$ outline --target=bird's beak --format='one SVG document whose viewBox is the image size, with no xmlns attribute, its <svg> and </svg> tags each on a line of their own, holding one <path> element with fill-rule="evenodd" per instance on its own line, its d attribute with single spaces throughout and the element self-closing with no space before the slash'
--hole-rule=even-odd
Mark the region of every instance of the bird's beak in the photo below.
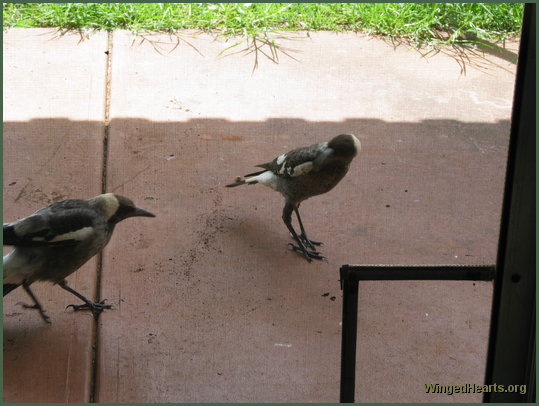
<svg viewBox="0 0 539 406">
<path fill-rule="evenodd" d="M 139 207 L 135 207 L 135 210 L 132 216 L 152 217 L 156 217 L 155 214 L 152 213 L 144 209 Z"/>
<path fill-rule="evenodd" d="M 334 153 L 333 149 L 328 147 L 320 154 L 317 157 L 313 162 L 313 169 L 314 171 L 318 171 L 328 158 Z"/>
</svg>

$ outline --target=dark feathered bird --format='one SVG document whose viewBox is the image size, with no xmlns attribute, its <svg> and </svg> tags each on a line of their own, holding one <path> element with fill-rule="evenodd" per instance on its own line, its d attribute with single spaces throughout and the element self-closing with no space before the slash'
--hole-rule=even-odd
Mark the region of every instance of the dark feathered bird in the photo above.
<svg viewBox="0 0 539 406">
<path fill-rule="evenodd" d="M 255 166 L 264 168 L 265 170 L 245 175 L 243 179 L 239 178 L 233 183 L 225 186 L 232 187 L 247 184 L 261 183 L 281 193 L 286 198 L 282 216 L 284 222 L 298 245 L 290 244 L 294 250 L 302 253 L 307 260 L 324 258 L 315 248 L 322 243 L 310 240 L 307 236 L 299 212 L 300 203 L 310 197 L 328 192 L 338 184 L 348 171 L 351 162 L 361 149 L 360 141 L 353 135 L 347 134 L 341 134 L 331 140 L 292 150 L 279 156 L 271 162 Z M 291 223 L 292 212 L 295 212 L 300 226 L 301 234 L 297 234 Z"/>
<path fill-rule="evenodd" d="M 49 322 L 49 318 L 31 290 L 30 285 L 36 281 L 49 281 L 72 293 L 83 301 L 85 305 L 71 305 L 75 310 L 90 309 L 96 316 L 104 309 L 112 306 L 91 301 L 67 285 L 65 278 L 74 272 L 106 246 L 110 239 L 116 224 L 126 218 L 138 216 L 155 217 L 152 213 L 136 206 L 130 199 L 110 193 L 106 193 L 87 200 L 67 200 L 54 203 L 21 220 L 3 225 L 3 244 L 16 247 L 3 258 L 3 278 L 4 296 L 19 286 L 23 287 L 33 300 L 34 305 L 25 307 L 37 309 L 44 321 Z"/>
</svg>

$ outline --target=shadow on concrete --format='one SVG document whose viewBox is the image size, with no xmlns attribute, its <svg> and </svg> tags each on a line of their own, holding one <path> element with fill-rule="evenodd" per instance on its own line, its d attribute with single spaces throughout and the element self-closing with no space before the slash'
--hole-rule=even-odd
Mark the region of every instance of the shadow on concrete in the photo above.
<svg viewBox="0 0 539 406">
<path fill-rule="evenodd" d="M 254 165 L 265 162 L 290 149 L 327 139 L 339 133 L 355 133 L 361 141 L 363 150 L 346 179 L 357 188 L 353 202 L 367 210 L 371 201 L 384 200 L 384 209 L 397 210 L 397 205 L 410 197 L 399 193 L 410 190 L 430 199 L 430 205 L 422 209 L 434 214 L 445 208 L 446 221 L 460 213 L 450 211 L 458 206 L 461 199 L 463 207 L 474 207 L 475 219 L 487 214 L 481 207 L 501 200 L 509 127 L 508 119 L 492 123 L 464 122 L 454 120 L 432 119 L 415 122 L 390 122 L 374 119 L 351 119 L 335 122 L 313 122 L 300 119 L 282 118 L 251 122 L 235 122 L 224 119 L 193 119 L 183 122 L 155 122 L 147 120 L 116 118 L 110 124 L 106 165 L 106 190 L 126 194 L 132 185 L 139 185 L 135 197 L 152 200 L 154 205 L 174 206 L 174 200 L 189 206 L 185 200 L 199 196 L 215 201 L 211 209 L 215 211 L 222 201 L 225 192 L 230 196 L 245 196 L 264 188 L 255 187 L 237 191 L 226 190 L 222 187 L 237 176 L 250 172 Z M 47 179 L 48 185 L 39 185 L 34 178 L 48 174 L 50 168 L 76 163 L 80 156 L 88 157 L 89 150 L 62 151 L 74 137 L 89 137 L 103 139 L 104 127 L 100 122 L 80 122 L 63 119 L 37 119 L 27 122 L 4 122 L 4 187 L 6 208 L 25 199 L 34 206 L 73 197 L 65 178 Z M 15 172 L 10 164 L 22 157 L 13 155 L 7 143 L 19 137 L 30 137 L 36 145 L 53 142 L 52 155 L 41 159 L 43 163 L 34 165 L 44 148 L 31 148 L 26 151 L 27 169 L 19 166 Z M 281 200 L 272 195 L 274 210 L 272 221 L 280 221 Z M 177 196 L 167 203 L 157 195 L 164 190 Z M 94 162 L 97 169 L 103 165 L 102 151 L 97 150 Z M 330 212 L 331 199 L 321 199 L 320 207 Z M 425 230 L 433 230 L 438 226 L 425 218 Z M 337 188 L 332 194 L 346 193 L 343 188 Z M 85 185 L 78 185 L 74 190 L 84 189 Z M 381 217 L 382 212 L 371 207 Z M 493 219 L 495 229 L 499 220 Z M 445 196 L 446 202 L 436 196 Z M 363 236 L 368 231 L 363 227 Z M 436 207 L 438 201 L 443 207 Z"/>
<path fill-rule="evenodd" d="M 336 122 L 312 122 L 299 119 L 271 119 L 260 122 L 234 122 L 224 119 L 194 119 L 183 122 L 153 122 L 148 120 L 118 118 L 110 123 L 106 169 L 106 190 L 126 195 L 142 202 L 151 209 L 173 215 L 175 211 L 192 211 L 178 224 L 185 238 L 196 237 L 198 246 L 193 249 L 205 256 L 213 240 L 210 236 L 241 221 L 246 222 L 239 234 L 264 241 L 267 246 L 269 232 L 280 234 L 282 244 L 288 241 L 280 217 L 283 203 L 281 197 L 265 188 L 257 186 L 231 190 L 222 187 L 237 177 L 250 172 L 254 166 L 293 148 L 325 140 L 339 133 L 352 132 L 362 141 L 362 153 L 341 185 L 325 197 L 310 199 L 302 205 L 306 224 L 319 239 L 330 230 L 337 215 L 351 238 L 361 240 L 376 236 L 385 240 L 384 245 L 373 246 L 368 253 L 360 249 L 355 256 L 385 262 L 420 263 L 428 259 L 439 262 L 428 242 L 416 243 L 426 235 L 438 235 L 445 247 L 466 246 L 468 259 L 493 261 L 495 252 L 509 129 L 509 122 L 504 120 L 493 123 L 465 122 L 454 120 L 424 120 L 420 122 L 390 122 L 374 119 L 352 119 Z M 59 168 L 76 166 L 81 157 L 95 167 L 90 170 L 97 175 L 103 166 L 101 123 L 78 122 L 62 119 L 36 119 L 28 122 L 4 122 L 4 201 L 9 221 L 9 206 L 23 203 L 35 209 L 55 201 L 77 197 L 72 190 L 86 190 L 87 186 L 63 175 Z M 7 144 L 19 137 L 27 137 L 35 145 L 26 150 L 23 162 Z M 95 149 L 70 148 L 71 139 L 94 137 Z M 250 208 L 258 195 L 268 211 L 258 214 Z M 248 226 L 253 219 L 271 224 L 269 228 Z M 357 219 L 346 220 L 346 211 L 354 212 Z M 339 201 L 342 208 L 335 211 L 333 201 Z M 495 231 L 486 239 L 483 231 Z M 181 262 L 193 262 L 183 256 Z"/>
<path fill-rule="evenodd" d="M 428 137 L 424 140 L 426 149 L 437 136 L 455 141 L 486 138 L 503 147 L 508 138 L 509 120 L 499 120 L 493 123 L 477 122 L 465 122 L 448 119 L 429 119 L 416 122 L 391 122 L 375 119 L 348 119 L 340 121 L 321 122 L 290 118 L 279 118 L 250 122 L 246 121 L 236 122 L 225 119 L 194 119 L 177 122 L 156 122 L 144 119 L 116 118 L 110 122 L 110 131 L 119 131 L 121 136 L 135 137 L 140 141 L 143 137 L 148 145 L 156 144 L 163 136 L 175 136 L 180 141 L 197 138 L 202 141 L 219 141 L 235 143 L 239 146 L 243 141 L 248 145 L 258 142 L 275 145 L 278 150 L 280 141 L 290 143 L 292 148 L 325 139 L 338 133 L 349 132 L 356 134 L 368 145 L 378 149 L 377 144 L 400 143 L 399 136 L 409 136 L 414 138 Z M 57 134 L 63 137 L 88 136 L 96 136 L 105 126 L 100 122 L 75 121 L 67 119 L 56 118 L 52 119 L 37 119 L 21 122 L 3 122 L 4 137 L 30 136 L 43 137 Z M 128 129 L 130 134 L 124 134 Z"/>
<path fill-rule="evenodd" d="M 109 299 L 116 309 L 101 316 L 97 341 L 96 381 L 88 382 L 95 373 L 81 374 L 79 387 L 96 387 L 90 396 L 98 401 L 121 400 L 162 401 L 331 401 L 337 399 L 340 332 L 338 269 L 344 263 L 493 263 L 496 255 L 509 131 L 508 120 L 486 123 L 436 119 L 417 122 L 389 122 L 373 119 L 350 119 L 337 122 L 313 122 L 285 117 L 258 122 L 234 122 L 224 119 L 194 119 L 183 122 L 156 122 L 140 119 L 118 118 L 111 121 L 106 142 L 103 123 L 48 119 L 4 123 L 4 218 L 11 221 L 14 211 L 34 210 L 58 199 L 89 197 L 96 186 L 80 184 L 63 169 L 83 165 L 101 181 L 104 148 L 106 144 L 106 190 L 124 194 L 158 215 L 153 223 L 126 222 L 119 225 L 104 255 L 101 297 Z M 430 284 L 428 289 L 412 282 L 393 286 L 371 283 L 362 288 L 362 330 L 359 347 L 361 399 L 420 401 L 440 401 L 448 397 L 419 394 L 422 382 L 481 382 L 483 377 L 491 299 L 490 286 Z M 341 132 L 355 133 L 364 148 L 341 183 L 329 194 L 308 200 L 302 206 L 304 223 L 311 236 L 325 243 L 321 251 L 329 260 L 310 264 L 287 248 L 290 238 L 281 220 L 282 197 L 260 186 L 226 189 L 225 184 L 289 149 L 325 140 Z M 69 360 L 78 351 L 47 341 L 58 353 L 42 354 L 35 339 L 23 338 L 36 323 L 22 316 L 4 319 L 4 372 L 12 376 L 3 389 L 7 400 L 17 401 L 21 392 L 35 392 L 36 373 L 55 364 L 53 357 Z M 47 394 L 63 392 L 51 378 L 46 389 L 27 397 L 47 402 Z M 49 334 L 51 338 L 73 320 L 57 316 Z M 38 367 L 25 354 L 30 344 L 30 354 L 41 354 Z M 72 141 L 81 138 L 92 138 L 93 148 Z M 404 379 L 398 365 L 411 367 Z M 458 400 L 480 400 L 480 394 Z M 61 290 L 51 286 L 52 298 Z M 12 327 L 18 321 L 28 330 Z"/>
</svg>

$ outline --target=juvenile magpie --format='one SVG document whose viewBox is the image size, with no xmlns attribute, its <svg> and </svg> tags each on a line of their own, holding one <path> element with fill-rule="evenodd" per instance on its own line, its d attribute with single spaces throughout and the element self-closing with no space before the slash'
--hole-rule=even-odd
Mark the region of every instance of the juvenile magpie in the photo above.
<svg viewBox="0 0 539 406">
<path fill-rule="evenodd" d="M 21 285 L 35 303 L 23 307 L 37 309 L 44 321 L 50 323 L 49 318 L 29 286 L 36 281 L 49 281 L 80 298 L 86 304 L 80 305 L 69 305 L 75 310 L 91 310 L 95 317 L 105 308 L 112 308 L 103 301 L 97 303 L 90 300 L 67 285 L 66 278 L 104 248 L 111 238 L 115 225 L 126 218 L 138 216 L 155 217 L 152 213 L 136 206 L 130 199 L 110 193 L 99 195 L 88 200 L 66 200 L 54 203 L 21 220 L 3 225 L 3 244 L 16 247 L 3 258 L 3 282 L 4 296 Z"/>
<path fill-rule="evenodd" d="M 323 142 L 300 148 L 294 149 L 277 157 L 273 161 L 255 166 L 265 169 L 245 175 L 243 180 L 239 176 L 235 182 L 225 186 L 232 187 L 247 184 L 261 183 L 281 193 L 285 199 L 285 205 L 283 209 L 282 219 L 298 245 L 289 244 L 294 250 L 303 254 L 308 261 L 326 258 L 317 252 L 315 246 L 322 244 L 308 239 L 299 212 L 301 202 L 313 196 L 325 193 L 335 187 L 346 174 L 353 159 L 361 150 L 361 142 L 352 134 L 342 134 L 335 137 L 328 142 Z M 300 228 L 302 234 L 298 235 L 292 225 L 292 211 L 296 214 Z"/>
</svg>

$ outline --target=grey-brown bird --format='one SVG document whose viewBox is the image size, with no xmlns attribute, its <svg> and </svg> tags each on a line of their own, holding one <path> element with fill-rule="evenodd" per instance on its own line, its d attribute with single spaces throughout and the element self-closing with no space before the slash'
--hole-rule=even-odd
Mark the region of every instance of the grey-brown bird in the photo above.
<svg viewBox="0 0 539 406">
<path fill-rule="evenodd" d="M 16 247 L 3 258 L 3 280 L 4 296 L 21 285 L 32 299 L 35 305 L 24 307 L 37 309 L 45 322 L 50 322 L 43 308 L 29 287 L 35 281 L 49 281 L 72 293 L 83 301 L 84 305 L 68 305 L 77 310 L 90 309 L 96 317 L 104 309 L 112 307 L 103 301 L 98 303 L 92 301 L 68 286 L 65 278 L 74 272 L 106 246 L 112 235 L 115 225 L 126 218 L 139 216 L 148 217 L 156 217 L 153 213 L 137 207 L 130 199 L 111 193 L 106 193 L 87 200 L 72 199 L 54 203 L 21 220 L 3 225 L 3 244 Z"/>
<path fill-rule="evenodd" d="M 293 249 L 303 254 L 308 261 L 325 258 L 315 248 L 322 243 L 308 239 L 299 212 L 301 202 L 313 196 L 325 193 L 334 188 L 347 173 L 351 162 L 361 151 L 360 141 L 352 134 L 342 134 L 335 137 L 328 142 L 323 142 L 300 148 L 294 149 L 277 157 L 273 161 L 255 166 L 264 168 L 264 170 L 245 175 L 243 179 L 239 178 L 233 183 L 225 186 L 232 187 L 248 184 L 261 183 L 281 193 L 285 199 L 285 205 L 283 209 L 282 218 L 287 228 L 295 240 L 297 245 L 290 243 Z M 299 236 L 292 225 L 292 212 L 296 213 L 301 232 Z"/>
</svg>

